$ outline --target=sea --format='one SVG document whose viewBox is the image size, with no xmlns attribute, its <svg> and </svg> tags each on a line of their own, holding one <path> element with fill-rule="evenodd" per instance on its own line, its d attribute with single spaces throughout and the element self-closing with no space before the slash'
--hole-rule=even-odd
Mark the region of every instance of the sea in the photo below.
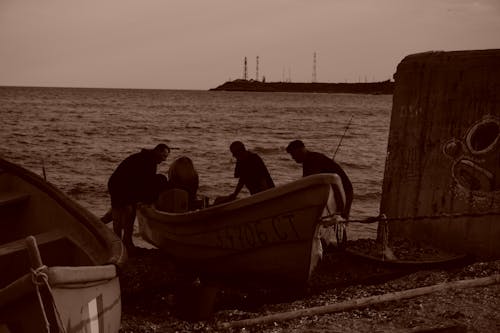
<svg viewBox="0 0 500 333">
<path fill-rule="evenodd" d="M 344 169 L 353 183 L 354 197 L 350 218 L 357 220 L 378 215 L 386 155 L 393 95 L 333 94 L 324 93 L 234 92 L 191 90 L 161 90 L 21 87 L 0 87 L 0 156 L 40 175 L 98 217 L 102 216 L 111 205 L 107 191 L 107 181 L 112 172 L 124 158 L 144 148 L 152 148 L 159 143 L 165 143 L 173 148 L 167 160 L 158 166 L 158 172 L 166 174 L 170 163 L 180 156 L 190 156 L 200 177 L 199 193 L 212 199 L 232 192 L 238 180 L 234 178 L 235 161 L 228 148 L 232 141 L 241 140 L 249 150 L 261 155 L 277 187 L 302 177 L 301 165 L 294 162 L 284 149 L 291 140 L 302 139 L 309 150 L 317 151 L 334 158 Z M 376 237 L 376 226 L 350 222 L 348 229 L 348 239 Z M 250 195 L 244 189 L 238 197 Z"/>
</svg>

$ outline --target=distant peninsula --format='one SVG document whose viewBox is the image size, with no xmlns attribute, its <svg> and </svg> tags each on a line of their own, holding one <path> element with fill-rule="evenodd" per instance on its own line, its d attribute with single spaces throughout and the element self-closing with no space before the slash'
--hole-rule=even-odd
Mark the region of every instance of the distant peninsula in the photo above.
<svg viewBox="0 0 500 333">
<path fill-rule="evenodd" d="M 297 92 L 320 93 L 341 93 L 364 94 L 393 94 L 394 86 L 394 82 L 389 80 L 380 82 L 350 83 L 317 83 L 313 82 L 309 83 L 289 82 L 265 82 L 250 80 L 236 79 L 238 80 L 228 81 L 218 87 L 210 89 L 210 91 L 240 91 L 263 92 Z"/>
</svg>

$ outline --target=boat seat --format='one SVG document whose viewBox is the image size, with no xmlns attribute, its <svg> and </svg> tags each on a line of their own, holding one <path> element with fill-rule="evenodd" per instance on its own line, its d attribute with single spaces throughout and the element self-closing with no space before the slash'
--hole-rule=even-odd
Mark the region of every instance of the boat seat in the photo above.
<svg viewBox="0 0 500 333">
<path fill-rule="evenodd" d="M 0 208 L 13 206 L 26 201 L 29 199 L 30 195 L 25 193 L 13 192 L 9 192 L 5 191 L 7 192 L 0 192 Z"/>
<path fill-rule="evenodd" d="M 55 229 L 57 230 L 53 230 L 34 235 L 36 239 L 38 246 L 49 243 L 64 239 L 65 235 L 61 230 Z M 25 250 L 26 248 L 26 242 L 25 237 L 11 242 L 0 245 L 0 257 L 5 256 L 12 253 Z"/>
</svg>

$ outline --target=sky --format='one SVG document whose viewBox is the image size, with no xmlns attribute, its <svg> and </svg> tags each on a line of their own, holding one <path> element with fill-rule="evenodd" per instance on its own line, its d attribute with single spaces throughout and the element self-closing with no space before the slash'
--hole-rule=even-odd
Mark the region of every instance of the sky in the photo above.
<svg viewBox="0 0 500 333">
<path fill-rule="evenodd" d="M 256 79 L 257 70 L 256 60 L 259 56 L 258 80 L 274 81 L 311 82 L 316 68 L 316 82 L 348 82 L 381 81 L 391 79 L 400 61 L 407 55 L 423 52 L 500 48 L 500 0 L 227 0 L 0 0 L 0 85 L 70 87 L 169 89 L 189 89 L 204 90 L 216 87 L 226 81 L 243 78 L 245 56 L 247 60 L 247 79 Z"/>
</svg>

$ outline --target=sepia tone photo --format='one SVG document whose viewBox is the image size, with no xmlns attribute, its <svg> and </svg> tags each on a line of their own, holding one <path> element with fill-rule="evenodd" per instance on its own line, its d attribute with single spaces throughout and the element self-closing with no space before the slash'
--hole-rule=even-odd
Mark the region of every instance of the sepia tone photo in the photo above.
<svg viewBox="0 0 500 333">
<path fill-rule="evenodd" d="M 329 333 L 338 332 L 500 332 L 500 4 L 499 0 L 276 0 L 68 1 L 0 0 L 0 333 L 259 332 Z"/>
</svg>

